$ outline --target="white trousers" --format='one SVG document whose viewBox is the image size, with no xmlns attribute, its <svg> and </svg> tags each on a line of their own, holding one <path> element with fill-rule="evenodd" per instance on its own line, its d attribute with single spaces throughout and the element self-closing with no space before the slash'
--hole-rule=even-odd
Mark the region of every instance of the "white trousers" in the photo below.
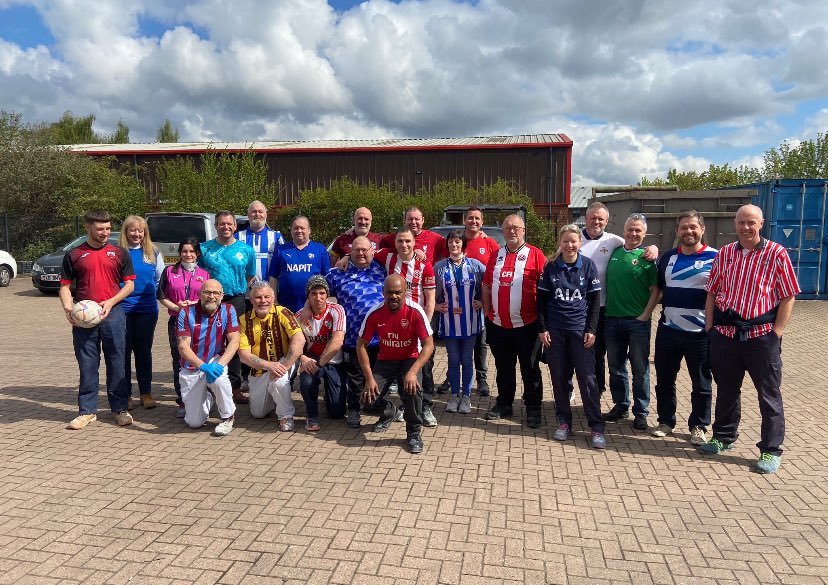
<svg viewBox="0 0 828 585">
<path fill-rule="evenodd" d="M 291 396 L 291 384 L 290 380 L 294 370 L 298 366 L 294 365 L 285 375 L 275 380 L 267 373 L 257 376 L 250 375 L 248 380 L 249 390 L 249 404 L 251 415 L 255 418 L 265 418 L 270 412 L 275 411 L 278 418 L 291 417 L 296 413 Z"/>
<path fill-rule="evenodd" d="M 198 370 L 194 372 L 183 367 L 180 371 L 179 377 L 182 400 L 185 406 L 185 423 L 192 428 L 200 428 L 207 420 L 215 399 L 219 415 L 223 420 L 233 416 L 236 409 L 232 396 L 232 389 L 226 366 L 225 371 L 212 385 L 207 383 L 206 374 Z"/>
</svg>

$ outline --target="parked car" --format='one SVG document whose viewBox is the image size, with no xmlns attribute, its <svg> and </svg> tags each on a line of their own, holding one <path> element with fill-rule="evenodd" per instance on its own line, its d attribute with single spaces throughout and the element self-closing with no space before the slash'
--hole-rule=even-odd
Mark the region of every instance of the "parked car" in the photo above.
<svg viewBox="0 0 828 585">
<path fill-rule="evenodd" d="M 65 254 L 72 250 L 87 240 L 87 235 L 82 235 L 69 242 L 54 252 L 40 257 L 32 266 L 32 282 L 33 286 L 43 293 L 56 293 L 60 287 L 60 272 Z M 108 242 L 116 246 L 119 240 L 120 232 L 111 232 Z"/>
<path fill-rule="evenodd" d="M 15 260 L 8 252 L 0 250 L 0 287 L 8 287 L 17 274 L 17 264 Z"/>
<path fill-rule="evenodd" d="M 515 214 L 520 216 L 525 222 L 526 208 L 521 205 L 511 205 L 481 204 L 480 208 L 484 219 L 484 224 L 481 229 L 487 236 L 496 240 L 500 246 L 506 244 L 500 225 L 506 215 Z M 458 229 L 464 230 L 466 226 L 462 223 L 469 205 L 453 205 L 444 208 L 441 224 L 428 229 L 445 237 L 453 230 Z"/>
<path fill-rule="evenodd" d="M 179 260 L 178 246 L 180 242 L 190 236 L 195 236 L 201 243 L 215 238 L 217 234 L 215 227 L 215 213 L 155 212 L 146 214 L 147 224 L 153 241 L 163 256 L 165 264 L 173 264 Z M 235 215 L 238 230 L 246 229 L 248 225 L 248 217 L 243 215 Z"/>
</svg>

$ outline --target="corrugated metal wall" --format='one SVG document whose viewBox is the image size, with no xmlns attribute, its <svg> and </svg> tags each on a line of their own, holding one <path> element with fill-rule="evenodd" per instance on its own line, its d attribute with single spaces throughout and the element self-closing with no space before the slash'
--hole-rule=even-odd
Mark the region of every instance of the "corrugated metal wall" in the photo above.
<svg viewBox="0 0 828 585">
<path fill-rule="evenodd" d="M 369 183 L 398 185 L 404 192 L 415 193 L 420 189 L 433 187 L 438 182 L 449 180 L 464 180 L 471 186 L 477 188 L 501 179 L 514 182 L 532 198 L 539 213 L 546 216 L 568 203 L 570 147 L 525 147 L 521 148 L 491 148 L 422 150 L 354 151 L 311 153 L 270 152 L 258 154 L 268 166 L 268 180 L 280 184 L 280 197 L 277 205 L 292 206 L 303 190 L 328 187 L 331 182 L 345 176 L 359 183 Z M 118 162 L 145 165 L 151 169 L 153 163 L 168 157 L 161 155 L 117 155 Z M 142 173 L 141 177 L 152 200 L 157 202 L 158 186 L 152 170 Z M 176 155 L 200 158 L 197 154 Z"/>
</svg>

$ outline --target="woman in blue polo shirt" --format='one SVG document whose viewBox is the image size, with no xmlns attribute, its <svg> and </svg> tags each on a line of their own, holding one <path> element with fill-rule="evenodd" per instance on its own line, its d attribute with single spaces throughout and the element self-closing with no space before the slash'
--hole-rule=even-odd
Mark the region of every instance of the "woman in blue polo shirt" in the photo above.
<svg viewBox="0 0 828 585">
<path fill-rule="evenodd" d="M 572 417 L 569 395 L 571 372 L 575 371 L 588 424 L 591 429 L 591 447 L 598 449 L 605 449 L 604 424 L 600 410 L 600 395 L 596 385 L 594 352 L 595 332 L 599 314 L 601 285 L 594 262 L 580 253 L 582 231 L 573 223 L 562 227 L 559 232 L 559 248 L 557 256 L 545 266 L 538 288 L 539 339 L 543 345 L 550 371 L 559 426 L 554 435 L 555 440 L 565 441 L 571 435 Z"/>
</svg>

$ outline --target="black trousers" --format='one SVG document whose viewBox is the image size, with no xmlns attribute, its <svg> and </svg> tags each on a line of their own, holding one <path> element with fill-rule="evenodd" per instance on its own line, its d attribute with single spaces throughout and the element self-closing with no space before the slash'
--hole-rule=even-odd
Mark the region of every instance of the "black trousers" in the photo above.
<svg viewBox="0 0 828 585">
<path fill-rule="evenodd" d="M 543 388 L 539 360 L 541 352 L 541 345 L 538 339 L 538 322 L 515 328 L 503 328 L 486 319 L 486 325 L 488 340 L 495 362 L 498 393 L 496 404 L 503 406 L 513 406 L 516 390 L 516 367 L 519 362 L 524 391 L 523 398 L 526 408 L 541 408 Z"/>
<path fill-rule="evenodd" d="M 599 394 L 604 392 L 607 388 L 606 381 L 606 355 L 607 351 L 605 341 L 604 333 L 605 307 L 601 306 L 599 311 L 599 315 L 597 328 L 595 332 L 595 342 L 592 349 L 594 350 L 594 369 L 596 381 L 596 387 L 598 388 Z"/>
<path fill-rule="evenodd" d="M 570 372 L 574 371 L 577 379 L 584 408 L 584 414 L 592 431 L 604 432 L 605 427 L 600 408 L 600 394 L 597 388 L 594 370 L 595 364 L 594 347 L 584 348 L 584 332 L 555 329 L 549 329 L 551 344 L 545 351 L 552 381 L 557 418 L 560 423 L 572 425 L 572 412 L 569 398 L 571 379 Z"/>
<path fill-rule="evenodd" d="M 390 361 L 377 360 L 372 369 L 374 378 L 380 390 L 379 396 L 375 404 L 376 410 L 392 417 L 396 410 L 395 406 L 387 397 L 388 391 L 392 383 L 396 382 L 398 387 L 399 395 L 403 403 L 407 434 L 420 433 L 422 426 L 423 392 L 422 388 L 412 395 L 406 392 L 404 386 L 404 377 L 417 359 L 411 358 L 406 360 Z M 417 376 L 418 381 L 422 383 L 422 369 Z"/>
<path fill-rule="evenodd" d="M 773 332 L 763 336 L 742 341 L 738 341 L 711 329 L 709 336 L 710 364 L 717 387 L 717 398 L 715 408 L 715 419 L 712 427 L 713 437 L 728 445 L 737 440 L 741 411 L 740 395 L 745 373 L 749 374 L 756 388 L 761 416 L 761 438 L 757 446 L 761 452 L 781 456 L 785 430 L 783 403 L 781 393 L 782 366 L 780 338 Z"/>
<path fill-rule="evenodd" d="M 704 332 L 692 332 L 677 330 L 660 322 L 656 333 L 654 363 L 657 378 L 655 388 L 657 403 L 658 423 L 667 425 L 674 428 L 676 424 L 677 397 L 676 392 L 676 379 L 681 366 L 682 357 L 686 362 L 692 385 L 691 398 L 691 412 L 688 419 L 688 431 L 698 426 L 706 431 L 710 423 L 712 399 L 712 376 L 708 359 L 708 335 Z"/>
<path fill-rule="evenodd" d="M 361 411 L 361 396 L 364 389 L 365 377 L 357 357 L 356 348 L 347 347 L 343 347 L 343 361 L 347 392 L 347 410 Z M 379 351 L 379 345 L 365 347 L 366 348 L 372 370 L 376 362 Z"/>
<path fill-rule="evenodd" d="M 242 382 L 241 363 L 238 352 L 234 356 L 228 364 L 228 376 L 230 380 L 233 391 L 239 390 Z M 245 299 L 243 294 L 237 294 L 239 295 L 225 296 L 221 302 L 231 304 L 235 309 L 240 323 L 240 321 L 246 310 Z"/>
</svg>

